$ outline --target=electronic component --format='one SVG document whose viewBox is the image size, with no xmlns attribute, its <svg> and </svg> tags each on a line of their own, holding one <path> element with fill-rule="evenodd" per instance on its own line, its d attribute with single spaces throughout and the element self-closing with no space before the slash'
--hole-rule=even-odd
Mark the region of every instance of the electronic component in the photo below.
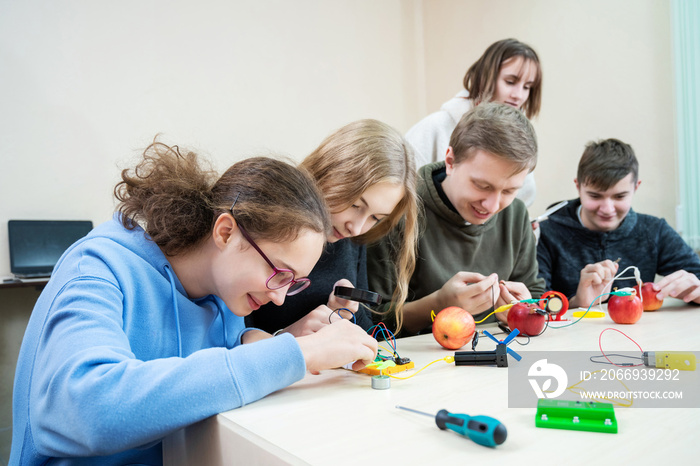
<svg viewBox="0 0 700 466">
<path fill-rule="evenodd" d="M 539 302 L 541 308 L 547 311 L 550 315 L 554 315 L 553 321 L 558 321 L 564 320 L 563 316 L 569 308 L 569 302 L 565 295 L 556 291 L 548 291 L 543 294 Z"/>
<path fill-rule="evenodd" d="M 601 318 L 605 316 L 605 312 L 599 311 L 584 310 L 582 311 L 576 311 L 572 313 L 572 317 L 577 318 Z M 583 308 L 578 308 L 581 309 Z"/>
<path fill-rule="evenodd" d="M 371 378 L 371 386 L 373 389 L 382 390 L 389 389 L 391 386 L 391 382 L 390 378 L 386 375 L 376 375 Z"/>
<path fill-rule="evenodd" d="M 366 290 L 349 287 L 336 286 L 334 289 L 335 296 L 345 299 L 367 304 L 380 304 L 382 301 L 382 297 L 378 293 Z"/>
<path fill-rule="evenodd" d="M 693 371 L 696 369 L 696 357 L 694 353 L 690 352 L 680 352 L 672 351 L 660 352 L 642 352 L 642 358 L 643 362 L 646 366 L 651 367 L 682 370 Z"/>
<path fill-rule="evenodd" d="M 498 322 L 498 327 L 504 332 L 508 334 L 512 331 L 511 330 L 506 323 L 499 321 Z"/>
<path fill-rule="evenodd" d="M 397 366 L 406 365 L 411 362 L 410 358 L 404 358 L 396 356 L 394 357 L 394 361 Z"/>
<path fill-rule="evenodd" d="M 370 365 L 356 372 L 364 373 L 372 375 L 393 374 L 401 372 L 412 369 L 416 366 L 410 360 L 408 363 L 399 365 L 397 364 L 393 366 L 383 367 L 381 369 L 378 367 L 373 367 Z"/>
<path fill-rule="evenodd" d="M 535 421 L 536 427 L 611 433 L 618 433 L 618 427 L 613 405 L 610 403 L 539 399 Z"/>
<path fill-rule="evenodd" d="M 505 349 L 502 345 L 498 345 L 495 351 L 464 351 L 456 352 L 454 357 L 455 365 L 495 365 L 498 367 L 508 367 L 507 354 Z"/>
<path fill-rule="evenodd" d="M 515 329 L 503 340 L 498 340 L 486 330 L 482 332 L 498 344 L 494 351 L 460 351 L 455 353 L 454 359 L 455 365 L 495 365 L 498 367 L 508 367 L 508 362 L 507 353 L 519 361 L 523 358 L 507 346 L 519 333 L 519 329 Z"/>
<path fill-rule="evenodd" d="M 475 349 L 478 343 L 479 339 L 479 332 L 477 331 L 475 332 L 474 333 L 472 339 L 472 351 L 475 351 Z M 508 333 L 507 331 L 506 333 Z M 500 328 L 500 325 L 499 326 Z"/>
</svg>

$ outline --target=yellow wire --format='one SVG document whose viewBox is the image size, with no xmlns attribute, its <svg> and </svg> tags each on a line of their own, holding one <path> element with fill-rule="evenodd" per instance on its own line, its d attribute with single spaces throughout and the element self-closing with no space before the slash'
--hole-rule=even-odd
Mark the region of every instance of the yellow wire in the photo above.
<svg viewBox="0 0 700 466">
<path fill-rule="evenodd" d="M 481 320 L 475 322 L 475 324 L 479 324 L 483 322 L 487 319 L 492 315 L 496 313 L 503 312 L 510 309 L 513 305 L 514 304 L 509 304 L 501 306 L 500 307 L 496 309 Z"/>
<path fill-rule="evenodd" d="M 483 322 L 487 319 L 492 315 L 496 313 L 496 311 L 493 311 L 481 320 L 477 321 L 475 321 L 475 324 L 479 324 Z"/>
<path fill-rule="evenodd" d="M 392 378 L 396 379 L 405 380 L 410 378 L 416 375 L 429 366 L 437 362 L 442 361 L 444 360 L 445 362 L 450 363 L 454 362 L 454 357 L 452 356 L 447 356 L 447 357 L 435 360 L 429 363 L 425 366 L 413 374 L 409 376 L 405 377 L 399 377 L 388 374 L 384 374 Z"/>
<path fill-rule="evenodd" d="M 388 374 L 384 374 L 390 377 L 395 379 L 404 380 L 408 379 L 416 375 L 429 366 L 435 363 L 443 360 L 448 363 L 454 362 L 454 356 L 447 356 L 447 357 L 435 360 L 429 363 L 425 366 L 413 374 L 409 376 L 405 377 L 399 377 Z M 498 312 L 503 312 L 509 309 L 514 305 L 512 304 L 508 304 L 499 307 L 481 320 L 474 323 L 477 324 L 484 322 L 489 317 L 494 314 Z M 388 350 L 381 345 L 378 345 L 378 347 L 384 350 L 393 354 L 394 352 Z"/>
<path fill-rule="evenodd" d="M 614 400 L 620 400 L 620 398 L 614 398 L 603 397 L 599 398 L 592 398 L 597 401 L 601 399 L 606 400 L 612 403 L 622 407 L 632 407 L 634 400 L 631 398 L 629 398 L 629 404 L 625 404 Z M 585 381 L 583 379 L 578 382 L 566 388 L 573 393 L 579 395 L 583 390 L 583 388 L 577 386 Z M 625 385 L 623 381 L 615 377 L 628 392 L 631 390 Z M 597 370 L 591 373 L 591 375 L 602 372 L 602 368 L 601 370 Z M 579 392 L 573 390 L 575 389 Z"/>
</svg>

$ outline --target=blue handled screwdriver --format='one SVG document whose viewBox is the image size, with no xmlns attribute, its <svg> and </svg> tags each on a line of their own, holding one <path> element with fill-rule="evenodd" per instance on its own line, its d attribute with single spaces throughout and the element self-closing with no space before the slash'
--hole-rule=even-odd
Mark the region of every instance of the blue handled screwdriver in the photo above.
<svg viewBox="0 0 700 466">
<path fill-rule="evenodd" d="M 486 446 L 494 447 L 503 443 L 506 439 L 507 435 L 507 431 L 504 425 L 499 421 L 491 417 L 481 415 L 475 416 L 471 416 L 464 414 L 453 414 L 442 408 L 435 416 L 435 420 L 438 427 L 442 430 L 448 429 L 469 438 L 478 444 Z M 433 417 L 431 414 L 397 405 L 396 408 L 428 416 Z"/>
</svg>

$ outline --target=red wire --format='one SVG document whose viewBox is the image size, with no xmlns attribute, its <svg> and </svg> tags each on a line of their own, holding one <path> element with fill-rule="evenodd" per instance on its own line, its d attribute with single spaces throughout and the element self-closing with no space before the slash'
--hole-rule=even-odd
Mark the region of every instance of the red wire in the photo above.
<svg viewBox="0 0 700 466">
<path fill-rule="evenodd" d="M 395 338 L 389 338 L 389 335 L 393 335 L 391 333 L 383 322 L 379 322 L 375 327 L 371 335 L 373 338 L 377 338 L 375 336 L 380 330 L 384 335 L 385 339 L 394 352 L 396 352 L 396 345 Z"/>
<path fill-rule="evenodd" d="M 642 354 L 643 352 L 641 346 L 633 339 L 623 332 L 617 329 L 613 328 L 606 328 L 599 334 L 599 348 L 601 352 L 607 361 L 611 364 L 618 367 L 633 367 L 645 365 L 643 363 L 631 365 L 632 366 L 624 366 L 613 363 L 606 355 L 602 348 L 602 336 L 605 331 L 610 330 L 614 330 L 623 335 L 635 344 L 639 349 Z"/>
</svg>

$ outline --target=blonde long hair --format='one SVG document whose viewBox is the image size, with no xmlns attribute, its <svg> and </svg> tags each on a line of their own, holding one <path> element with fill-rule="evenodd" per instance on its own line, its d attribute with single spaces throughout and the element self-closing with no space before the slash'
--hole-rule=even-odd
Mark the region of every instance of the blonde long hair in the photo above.
<svg viewBox="0 0 700 466">
<path fill-rule="evenodd" d="M 378 183 L 386 182 L 404 187 L 404 195 L 388 217 L 354 240 L 366 244 L 377 242 L 395 230 L 398 235 L 392 236 L 395 259 L 397 285 L 393 293 L 391 309 L 396 313 L 397 331 L 401 326 L 401 312 L 408 293 L 408 284 L 415 267 L 417 241 L 419 236 L 415 157 L 412 147 L 399 132 L 387 124 L 370 118 L 353 122 L 339 129 L 326 138 L 301 164 L 317 181 L 331 212 L 340 212 L 348 208 L 370 187 Z"/>
</svg>

